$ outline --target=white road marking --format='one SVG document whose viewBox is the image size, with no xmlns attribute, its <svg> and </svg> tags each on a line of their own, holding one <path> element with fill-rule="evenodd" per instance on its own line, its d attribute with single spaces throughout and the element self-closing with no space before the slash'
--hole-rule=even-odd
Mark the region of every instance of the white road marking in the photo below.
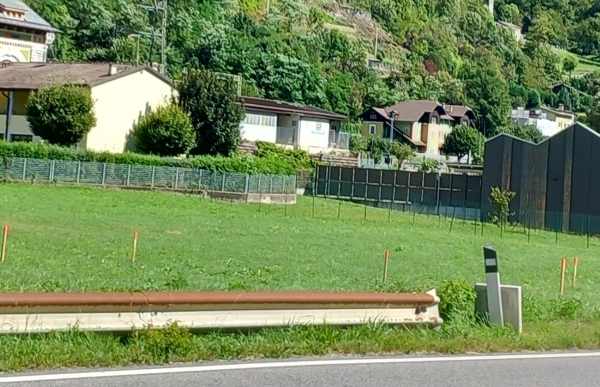
<svg viewBox="0 0 600 387">
<path fill-rule="evenodd" d="M 560 353 L 501 355 L 462 356 L 434 357 L 423 357 L 354 359 L 290 361 L 234 364 L 224 365 L 177 367 L 169 368 L 155 368 L 71 373 L 0 377 L 0 384 L 5 383 L 36 382 L 68 380 L 121 377 L 143 376 L 173 374 L 245 370 L 285 368 L 339 366 L 426 363 L 465 362 L 490 361 L 532 360 L 576 358 L 589 358 L 600 357 L 600 352 L 584 352 L 580 353 Z"/>
</svg>

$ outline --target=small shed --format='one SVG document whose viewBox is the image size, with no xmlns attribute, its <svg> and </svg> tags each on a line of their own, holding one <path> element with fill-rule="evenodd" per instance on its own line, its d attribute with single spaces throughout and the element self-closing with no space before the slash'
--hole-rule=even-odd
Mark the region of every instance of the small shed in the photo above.
<svg viewBox="0 0 600 387">
<path fill-rule="evenodd" d="M 504 134 L 492 138 L 486 142 L 482 197 L 482 216 L 488 216 L 492 208 L 489 198 L 492 187 L 501 187 L 517 194 L 511 205 L 512 220 L 532 227 L 582 233 L 589 232 L 600 233 L 600 179 L 596 179 L 597 167 L 600 163 L 600 134 L 580 123 L 577 123 L 538 144 Z"/>
</svg>

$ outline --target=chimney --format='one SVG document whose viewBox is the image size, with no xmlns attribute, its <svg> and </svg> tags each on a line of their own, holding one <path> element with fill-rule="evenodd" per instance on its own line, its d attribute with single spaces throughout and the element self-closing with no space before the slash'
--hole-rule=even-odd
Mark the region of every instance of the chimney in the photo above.
<svg viewBox="0 0 600 387">
<path fill-rule="evenodd" d="M 119 71 L 118 66 L 112 63 L 110 63 L 109 66 L 108 75 L 111 76 L 116 75 L 118 72 Z"/>
</svg>

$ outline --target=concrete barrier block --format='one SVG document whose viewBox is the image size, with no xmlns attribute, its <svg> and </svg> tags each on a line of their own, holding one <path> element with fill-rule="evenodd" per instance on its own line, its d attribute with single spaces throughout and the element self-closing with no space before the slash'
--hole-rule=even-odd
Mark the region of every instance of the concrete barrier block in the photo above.
<svg viewBox="0 0 600 387">
<path fill-rule="evenodd" d="M 506 324 L 514 328 L 518 333 L 522 333 L 523 328 L 522 313 L 522 288 L 519 286 L 501 285 L 502 303 L 504 324 Z M 476 311 L 479 316 L 487 318 L 488 314 L 487 297 L 487 285 L 482 283 L 476 283 L 475 288 L 477 297 L 476 304 Z"/>
</svg>

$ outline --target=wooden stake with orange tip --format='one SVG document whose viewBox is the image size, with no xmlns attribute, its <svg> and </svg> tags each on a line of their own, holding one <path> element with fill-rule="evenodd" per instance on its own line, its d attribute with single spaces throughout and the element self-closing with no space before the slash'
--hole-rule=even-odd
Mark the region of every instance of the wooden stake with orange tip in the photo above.
<svg viewBox="0 0 600 387">
<path fill-rule="evenodd" d="M 567 264 L 567 259 L 568 258 L 564 257 L 561 260 L 561 269 L 560 288 L 560 295 L 562 296 L 564 295 L 565 287 L 565 278 L 568 262 Z"/>
<path fill-rule="evenodd" d="M 139 238 L 139 233 L 138 231 L 134 231 L 133 238 L 132 252 L 131 257 L 131 261 L 134 262 L 135 262 L 137 253 L 137 250 Z"/>
<path fill-rule="evenodd" d="M 4 262 L 6 258 L 7 252 L 7 246 L 9 230 L 9 225 L 5 225 L 3 226 L 2 237 L 2 244 L 0 256 L 0 262 Z"/>
<path fill-rule="evenodd" d="M 384 252 L 384 264 L 383 281 L 384 285 L 386 283 L 388 275 L 389 262 L 390 258 L 390 251 L 386 249 Z"/>
<path fill-rule="evenodd" d="M 576 287 L 577 273 L 579 262 L 579 257 L 574 257 L 573 264 L 573 274 L 572 285 L 574 289 Z"/>
</svg>

